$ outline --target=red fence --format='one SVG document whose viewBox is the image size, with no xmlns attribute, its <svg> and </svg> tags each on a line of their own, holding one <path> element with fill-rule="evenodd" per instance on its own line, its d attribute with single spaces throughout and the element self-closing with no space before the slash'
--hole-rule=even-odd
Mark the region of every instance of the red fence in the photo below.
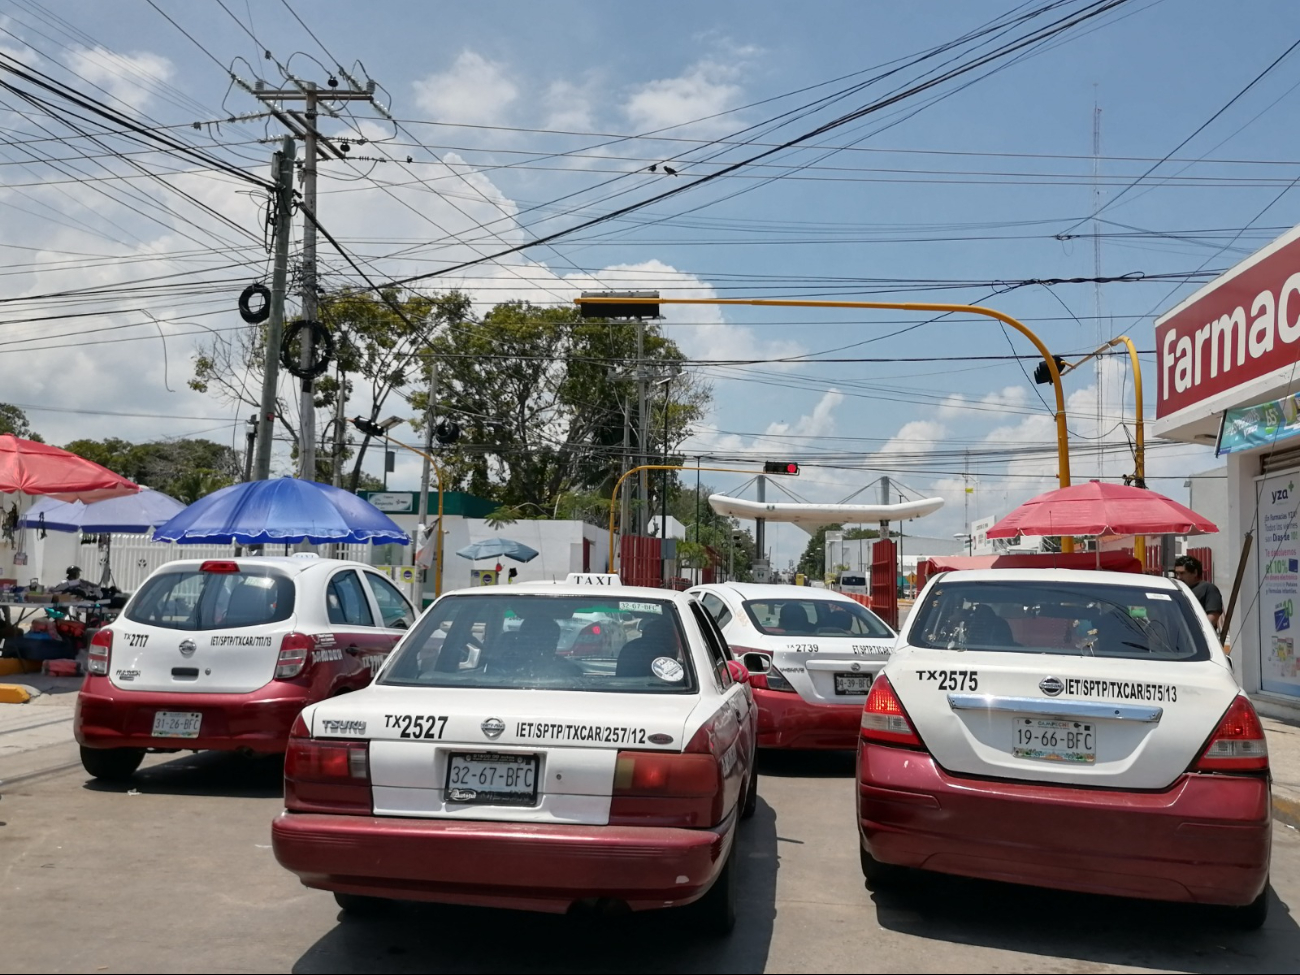
<svg viewBox="0 0 1300 975">
<path fill-rule="evenodd" d="M 656 537 L 625 535 L 620 539 L 620 552 L 619 575 L 624 585 L 662 588 L 661 540 Z"/>
<path fill-rule="evenodd" d="M 1145 570 L 1147 574 L 1158 575 L 1163 575 L 1165 568 L 1162 564 L 1162 557 L 1161 546 L 1157 537 L 1148 540 L 1145 556 Z M 1205 580 L 1214 582 L 1213 550 L 1207 547 L 1189 548 L 1185 551 L 1187 555 L 1197 558 L 1201 563 Z M 1130 547 L 1121 550 L 1131 555 L 1134 554 L 1134 549 Z"/>
<path fill-rule="evenodd" d="M 898 625 L 898 601 L 897 584 L 898 570 L 896 558 L 897 548 L 896 543 L 889 539 L 879 539 L 872 545 L 872 562 L 870 572 L 870 605 L 875 613 L 896 629 Z"/>
</svg>

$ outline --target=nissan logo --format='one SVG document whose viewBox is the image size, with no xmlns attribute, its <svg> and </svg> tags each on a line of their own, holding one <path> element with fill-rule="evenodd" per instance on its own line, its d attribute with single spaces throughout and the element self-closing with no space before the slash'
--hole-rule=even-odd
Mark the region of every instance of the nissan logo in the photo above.
<svg viewBox="0 0 1300 975">
<path fill-rule="evenodd" d="M 861 670 L 861 665 L 857 662 L 853 662 L 851 666 L 851 671 L 857 672 Z"/>
<path fill-rule="evenodd" d="M 1043 693 L 1049 696 L 1056 696 L 1062 693 L 1064 689 L 1064 684 L 1060 679 L 1053 677 L 1047 677 L 1040 682 L 1038 686 Z"/>
<path fill-rule="evenodd" d="M 193 655 L 196 650 L 196 643 L 192 640 L 186 639 L 181 642 L 178 647 L 180 653 L 187 658 Z"/>
<path fill-rule="evenodd" d="M 505 724 L 500 718 L 489 718 L 482 722 L 480 727 L 485 736 L 494 740 L 498 738 L 505 731 Z"/>
</svg>

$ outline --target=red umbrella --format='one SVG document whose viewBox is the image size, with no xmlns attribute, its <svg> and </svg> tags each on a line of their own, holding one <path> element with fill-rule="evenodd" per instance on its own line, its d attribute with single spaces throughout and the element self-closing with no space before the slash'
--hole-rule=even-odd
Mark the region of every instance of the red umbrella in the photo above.
<svg viewBox="0 0 1300 975">
<path fill-rule="evenodd" d="M 1214 524 L 1183 505 L 1155 492 L 1135 487 L 1094 481 L 1047 492 L 1024 503 L 987 531 L 989 538 L 1012 538 L 1021 535 L 1048 536 L 1082 536 L 1163 534 L 1194 535 L 1218 532 Z"/>
<path fill-rule="evenodd" d="M 48 496 L 64 501 L 92 502 L 135 493 L 141 490 L 139 485 L 97 464 L 57 447 L 5 434 L 0 436 L 0 492 L 7 493 L 19 492 L 34 496 Z"/>
</svg>

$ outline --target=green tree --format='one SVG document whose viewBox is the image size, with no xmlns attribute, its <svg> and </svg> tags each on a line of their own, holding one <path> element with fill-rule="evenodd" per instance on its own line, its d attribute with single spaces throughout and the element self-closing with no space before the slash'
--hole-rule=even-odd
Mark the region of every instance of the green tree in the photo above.
<svg viewBox="0 0 1300 975">
<path fill-rule="evenodd" d="M 18 407 L 4 403 L 0 403 L 0 434 L 11 434 L 18 437 L 44 443 L 43 437 L 33 432 L 25 412 Z"/>
<path fill-rule="evenodd" d="M 686 526 L 686 538 L 679 546 L 679 556 L 684 565 L 691 568 L 702 568 L 714 561 L 721 572 L 725 572 L 734 564 L 734 580 L 749 582 L 752 578 L 752 563 L 756 553 L 755 542 L 749 529 L 742 529 L 737 519 L 717 513 L 709 504 L 708 497 L 716 491 L 708 485 L 702 485 L 697 492 L 693 486 L 680 491 L 670 498 L 670 514 Z"/>
<path fill-rule="evenodd" d="M 797 571 L 803 573 L 810 579 L 823 579 L 828 571 L 825 561 L 826 535 L 828 531 L 844 531 L 844 538 L 848 540 L 877 538 L 881 536 L 877 529 L 852 528 L 845 531 L 842 524 L 833 523 L 820 526 L 813 532 L 797 564 Z"/>
<path fill-rule="evenodd" d="M 103 440 L 81 439 L 66 444 L 64 449 L 99 464 L 140 484 L 160 491 L 187 503 L 235 481 L 241 475 L 241 456 L 227 446 L 203 439 L 162 440 L 139 444 L 116 438 Z"/>
<path fill-rule="evenodd" d="M 466 321 L 441 331 L 425 350 L 439 362 L 437 416 L 454 420 L 462 427 L 462 442 L 442 453 L 451 481 L 477 495 L 493 498 L 512 508 L 531 504 L 549 513 L 596 490 L 607 496 L 621 465 L 625 422 L 636 428 L 636 376 L 627 364 L 636 357 L 636 327 L 633 323 L 582 320 L 574 308 L 539 308 L 523 301 L 497 305 L 479 321 Z M 709 390 L 687 375 L 669 383 L 668 440 L 671 448 L 687 437 L 709 401 Z M 684 358 L 675 345 L 649 325 L 644 346 L 649 368 L 663 371 Z M 663 441 L 664 416 L 662 412 L 649 419 L 652 443 Z M 410 401 L 422 416 L 427 412 L 427 397 L 418 390 Z"/>
</svg>

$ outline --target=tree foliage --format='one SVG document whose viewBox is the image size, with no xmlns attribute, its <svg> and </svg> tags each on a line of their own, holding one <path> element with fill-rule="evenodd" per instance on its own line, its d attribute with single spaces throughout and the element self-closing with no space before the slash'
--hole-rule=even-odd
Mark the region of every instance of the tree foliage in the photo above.
<svg viewBox="0 0 1300 975">
<path fill-rule="evenodd" d="M 877 538 L 881 536 L 877 529 L 852 528 L 845 531 L 842 524 L 826 524 L 818 527 L 813 533 L 797 564 L 797 571 L 803 573 L 810 579 L 823 579 L 829 569 L 825 563 L 826 535 L 828 531 L 844 531 L 844 540 L 867 539 Z"/>
<path fill-rule="evenodd" d="M 21 408 L 5 403 L 0 403 L 0 434 L 11 434 L 18 437 L 44 443 L 43 438 L 32 430 L 28 419 L 25 413 Z"/>
<path fill-rule="evenodd" d="M 99 464 L 140 484 L 158 490 L 187 504 L 205 495 L 235 482 L 241 476 L 241 456 L 229 447 L 203 439 L 181 439 L 136 443 L 116 438 L 102 440 L 82 439 L 65 444 L 64 449 Z"/>
</svg>

